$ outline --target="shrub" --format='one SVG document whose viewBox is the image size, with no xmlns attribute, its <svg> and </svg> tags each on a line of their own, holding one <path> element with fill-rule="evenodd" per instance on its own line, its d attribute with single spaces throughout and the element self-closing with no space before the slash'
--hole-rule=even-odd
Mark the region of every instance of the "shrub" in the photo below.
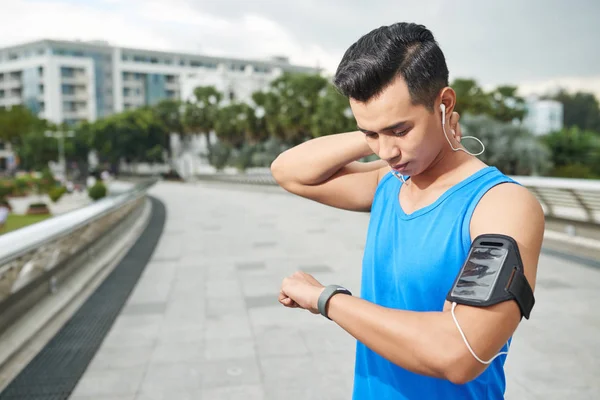
<svg viewBox="0 0 600 400">
<path fill-rule="evenodd" d="M 579 162 L 574 164 L 564 165 L 553 169 L 550 175 L 554 177 L 569 178 L 592 179 L 597 179 L 598 177 L 594 174 L 592 170 L 589 166 L 580 164 Z"/>
<path fill-rule="evenodd" d="M 169 181 L 183 181 L 183 180 L 179 174 L 173 169 L 169 169 L 169 171 L 161 174 L 162 178 Z"/>
<path fill-rule="evenodd" d="M 0 197 L 0 205 L 5 207 L 12 211 L 12 206 L 11 206 L 9 201 L 5 198 L 4 197 Z"/>
<path fill-rule="evenodd" d="M 231 153 L 229 162 L 230 161 L 238 170 L 243 171 L 252 166 L 253 166 L 252 160 L 255 153 L 256 153 L 258 146 L 256 146 L 245 144 L 241 149 Z"/>
<path fill-rule="evenodd" d="M 228 164 L 232 149 L 229 145 L 218 142 L 210 146 L 208 157 L 209 163 L 218 170 L 224 169 Z"/>
<path fill-rule="evenodd" d="M 106 196 L 107 192 L 107 189 L 105 185 L 101 181 L 97 181 L 95 184 L 88 189 L 88 193 L 89 197 L 95 201 L 100 199 Z"/>
<path fill-rule="evenodd" d="M 68 190 L 63 186 L 55 186 L 49 190 L 48 194 L 52 202 L 56 203 L 62 196 Z"/>
<path fill-rule="evenodd" d="M 4 199 L 6 197 L 13 194 L 15 189 L 15 187 L 14 182 L 13 182 L 9 180 L 2 180 L 4 181 L 0 181 L 0 198 Z"/>
<path fill-rule="evenodd" d="M 31 203 L 29 206 L 29 208 L 45 208 L 48 206 L 44 203 L 42 202 L 39 202 L 35 203 Z"/>
<path fill-rule="evenodd" d="M 33 183 L 32 179 L 28 176 L 21 176 L 23 177 L 19 177 L 14 180 L 14 186 L 13 195 L 18 196 L 24 196 L 28 194 L 31 190 L 33 185 Z"/>
</svg>

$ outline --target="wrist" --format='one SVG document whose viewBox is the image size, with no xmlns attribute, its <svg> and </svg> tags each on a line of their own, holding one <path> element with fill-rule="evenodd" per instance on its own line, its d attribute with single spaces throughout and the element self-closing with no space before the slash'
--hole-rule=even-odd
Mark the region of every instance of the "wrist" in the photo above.
<svg viewBox="0 0 600 400">
<path fill-rule="evenodd" d="M 349 290 L 339 285 L 330 285 L 323 288 L 317 302 L 317 309 L 320 314 L 329 319 L 328 314 L 328 306 L 329 302 L 334 296 L 342 294 L 349 295 L 351 296 L 352 294 Z"/>
<path fill-rule="evenodd" d="M 357 159 L 360 159 L 371 155 L 375 153 L 373 151 L 370 147 L 367 142 L 365 138 L 365 134 L 360 131 L 356 131 L 351 133 L 354 135 L 354 139 L 359 150 L 359 155 Z"/>
</svg>

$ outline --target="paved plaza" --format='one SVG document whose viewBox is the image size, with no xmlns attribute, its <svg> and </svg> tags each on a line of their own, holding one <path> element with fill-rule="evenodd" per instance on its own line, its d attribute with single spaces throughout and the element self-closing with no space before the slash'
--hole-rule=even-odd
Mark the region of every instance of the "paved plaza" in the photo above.
<svg viewBox="0 0 600 400">
<path fill-rule="evenodd" d="M 324 284 L 337 283 L 345 285 L 355 294 L 359 293 L 361 260 L 369 215 L 338 210 L 287 194 L 277 187 L 241 186 L 212 183 L 185 184 L 161 182 L 149 192 L 167 206 L 167 221 L 161 240 L 130 298 L 70 399 L 119 400 L 197 399 L 238 400 L 351 399 L 355 340 L 333 322 L 301 310 L 284 308 L 276 301 L 281 279 L 299 269 L 311 273 Z M 535 307 L 530 321 L 524 321 L 515 335 L 507 365 L 507 399 L 600 399 L 600 270 L 544 255 L 540 261 Z"/>
</svg>

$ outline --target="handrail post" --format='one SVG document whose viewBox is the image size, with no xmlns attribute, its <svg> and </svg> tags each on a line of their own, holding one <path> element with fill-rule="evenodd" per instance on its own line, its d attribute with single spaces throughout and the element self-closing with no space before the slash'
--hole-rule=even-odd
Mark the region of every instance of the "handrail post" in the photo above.
<svg viewBox="0 0 600 400">
<path fill-rule="evenodd" d="M 565 191 L 571 193 L 573 197 L 574 197 L 586 214 L 588 219 L 588 222 L 594 222 L 594 216 L 593 212 L 587 205 L 583 200 L 581 196 L 579 195 L 575 189 L 562 189 Z"/>
</svg>

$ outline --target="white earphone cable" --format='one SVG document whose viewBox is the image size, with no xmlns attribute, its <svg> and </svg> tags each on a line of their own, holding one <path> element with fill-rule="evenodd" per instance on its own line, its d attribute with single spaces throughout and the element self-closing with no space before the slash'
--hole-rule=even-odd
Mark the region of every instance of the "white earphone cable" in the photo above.
<svg viewBox="0 0 600 400">
<path fill-rule="evenodd" d="M 461 138 L 463 139 L 473 139 L 477 141 L 481 144 L 482 148 L 481 152 L 476 153 L 472 153 L 462 147 L 456 148 L 453 146 L 445 129 L 445 112 L 443 112 L 442 126 L 443 128 L 444 134 L 452 150 L 456 151 L 460 150 L 465 152 L 473 156 L 478 156 L 482 154 L 485 150 L 485 145 L 477 138 L 473 136 L 467 136 Z"/>
<path fill-rule="evenodd" d="M 455 308 L 457 304 L 458 303 L 454 302 L 452 304 L 451 313 L 455 323 L 460 333 L 463 340 L 473 357 L 483 364 L 489 364 L 496 358 L 501 355 L 508 355 L 508 351 L 504 352 L 500 352 L 494 356 L 494 357 L 487 361 L 482 360 L 475 354 L 467 340 L 457 320 L 455 313 Z"/>
<path fill-rule="evenodd" d="M 448 135 L 445 128 L 445 106 L 443 103 L 439 106 L 442 112 L 442 126 L 445 138 L 446 138 L 450 146 L 453 151 L 463 151 L 468 154 L 474 156 L 478 156 L 484 153 L 485 149 L 485 145 L 483 144 L 481 140 L 473 136 L 465 136 L 460 139 L 473 139 L 480 143 L 482 147 L 481 151 L 477 153 L 472 153 L 465 149 L 461 147 L 455 148 L 452 144 Z M 406 183 L 405 179 L 402 175 L 397 173 L 397 172 L 392 170 L 393 175 L 398 179 L 404 183 Z"/>
</svg>

